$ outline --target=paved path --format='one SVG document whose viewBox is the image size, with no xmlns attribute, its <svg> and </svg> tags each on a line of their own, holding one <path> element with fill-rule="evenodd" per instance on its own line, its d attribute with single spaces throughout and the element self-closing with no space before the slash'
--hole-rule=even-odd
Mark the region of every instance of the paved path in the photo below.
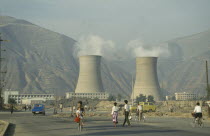
<svg viewBox="0 0 210 136">
<path fill-rule="evenodd" d="M 6 113 L 0 113 L 0 120 L 4 120 L 9 121 L 11 124 L 6 136 L 101 136 L 99 135 L 108 136 L 106 135 L 115 136 L 123 136 L 121 135 L 128 136 L 168 136 L 210 136 L 210 124 L 205 121 L 205 128 L 192 128 L 190 125 L 190 119 L 165 118 L 148 118 L 146 123 L 140 123 L 140 124 L 133 122 L 131 127 L 121 127 L 122 122 L 122 118 L 119 119 L 120 124 L 119 127 L 115 128 L 112 127 L 112 123 L 109 118 L 103 117 L 93 118 L 87 118 L 86 125 L 83 132 L 77 132 L 77 124 L 72 121 L 74 119 L 63 119 L 53 118 L 49 116 L 32 116 L 31 112 L 26 113 L 22 112 L 11 115 L 5 112 Z"/>
</svg>

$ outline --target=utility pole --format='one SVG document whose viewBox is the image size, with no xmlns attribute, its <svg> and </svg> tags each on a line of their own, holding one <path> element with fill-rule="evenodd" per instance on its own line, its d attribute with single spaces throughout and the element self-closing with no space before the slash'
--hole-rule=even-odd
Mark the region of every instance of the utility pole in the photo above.
<svg viewBox="0 0 210 136">
<path fill-rule="evenodd" d="M 209 101 L 210 97 L 210 90 L 209 86 L 208 73 L 208 61 L 206 61 L 206 75 L 207 89 L 207 98 Z"/>
<path fill-rule="evenodd" d="M 0 111 L 2 108 L 3 104 L 3 100 L 2 95 L 3 89 L 5 85 L 4 79 L 3 78 L 3 74 L 7 73 L 5 72 L 7 71 L 2 71 L 2 61 L 5 59 L 3 58 L 2 57 L 2 51 L 7 51 L 4 49 L 2 49 L 2 44 L 1 43 L 4 41 L 7 41 L 5 40 L 3 40 L 1 37 L 1 32 L 0 34 Z"/>
<path fill-rule="evenodd" d="M 53 113 L 54 115 L 57 114 L 57 92 L 58 91 L 54 90 L 54 99 L 55 97 L 54 104 L 54 109 Z"/>
<path fill-rule="evenodd" d="M 132 86 L 132 107 L 134 104 L 134 91 L 133 78 L 133 74 L 132 77 L 132 84 L 131 82 Z"/>
<path fill-rule="evenodd" d="M 210 100 L 210 91 L 208 77 L 208 62 L 206 59 L 206 74 L 207 88 L 207 100 Z M 208 116 L 210 119 L 210 103 L 208 103 L 207 107 L 208 105 Z"/>
</svg>

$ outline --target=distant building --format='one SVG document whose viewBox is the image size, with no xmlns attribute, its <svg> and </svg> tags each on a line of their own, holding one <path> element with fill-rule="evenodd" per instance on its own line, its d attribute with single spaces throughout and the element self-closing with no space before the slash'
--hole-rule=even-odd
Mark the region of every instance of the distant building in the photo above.
<svg viewBox="0 0 210 136">
<path fill-rule="evenodd" d="M 179 93 L 175 93 L 175 99 L 178 100 L 197 100 L 198 98 L 198 94 L 190 93 L 183 92 Z"/>
<path fill-rule="evenodd" d="M 109 95 L 109 94 L 104 92 L 94 93 L 79 93 L 69 92 L 67 93 L 66 94 L 66 99 L 73 98 L 73 97 L 88 98 L 95 99 L 93 98 L 104 99 L 108 99 Z"/>
<path fill-rule="evenodd" d="M 43 101 L 50 100 L 54 100 L 54 94 L 19 94 L 19 91 L 4 91 L 4 104 L 8 104 L 8 102 L 9 98 L 10 98 L 14 99 L 17 103 L 18 104 L 22 104 L 22 102 L 31 103 L 32 100 L 33 101 L 34 99 L 34 101 L 36 100 L 41 101 L 39 100 Z M 30 102 L 25 102 L 27 101 L 31 101 Z"/>
<path fill-rule="evenodd" d="M 38 97 L 39 98 L 30 98 L 22 99 L 20 103 L 23 104 L 28 105 L 41 104 L 47 100 L 47 99 Z M 52 100 L 51 98 L 50 100 Z M 50 99 L 48 99 L 48 100 L 49 100 Z"/>
<path fill-rule="evenodd" d="M 174 96 L 166 96 L 166 101 L 173 100 L 174 100 Z"/>
</svg>

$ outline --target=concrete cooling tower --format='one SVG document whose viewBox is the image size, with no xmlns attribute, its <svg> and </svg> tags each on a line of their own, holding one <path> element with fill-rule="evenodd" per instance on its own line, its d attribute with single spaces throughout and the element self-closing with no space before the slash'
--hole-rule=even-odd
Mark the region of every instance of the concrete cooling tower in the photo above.
<svg viewBox="0 0 210 136">
<path fill-rule="evenodd" d="M 104 92 L 104 91 L 102 83 L 100 68 L 101 60 L 101 56 L 92 55 L 89 55 L 85 56 L 80 56 L 79 60 L 80 66 L 79 76 L 77 84 L 75 91 L 75 93 L 97 93 Z"/>
<path fill-rule="evenodd" d="M 134 86 L 133 94 L 132 94 L 131 98 L 134 99 L 141 94 L 146 95 L 146 96 L 151 95 L 155 97 L 153 98 L 157 101 L 161 100 L 160 93 L 160 88 L 157 75 L 157 57 L 140 57 L 136 58 L 136 78 Z"/>
</svg>

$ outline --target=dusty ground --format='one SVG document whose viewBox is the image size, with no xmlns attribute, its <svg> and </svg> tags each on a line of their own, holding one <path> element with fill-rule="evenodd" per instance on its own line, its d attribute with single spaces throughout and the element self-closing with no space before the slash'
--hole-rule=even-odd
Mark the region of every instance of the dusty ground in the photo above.
<svg viewBox="0 0 210 136">
<path fill-rule="evenodd" d="M 160 116 L 169 117 L 178 117 L 191 118 L 192 116 L 191 114 L 194 109 L 195 106 L 198 101 L 162 101 L 164 102 L 158 102 L 156 103 L 157 107 L 156 112 L 146 113 L 145 114 L 146 116 L 157 117 L 162 117 Z M 108 116 L 110 111 L 111 113 L 111 109 L 112 107 L 114 102 L 106 101 L 100 101 L 96 106 L 96 111 L 100 113 L 100 112 L 104 112 L 107 113 Z M 204 101 L 199 101 L 201 103 L 203 112 L 204 118 L 207 117 L 207 106 L 206 106 Z M 124 105 L 124 103 L 122 102 L 118 102 L 118 105 Z M 171 112 L 170 110 L 172 107 L 173 111 Z M 120 115 L 122 115 L 122 111 L 120 111 Z"/>
<path fill-rule="evenodd" d="M 209 130 L 210 126 L 210 123 L 205 122 L 205 128 L 192 128 L 191 124 L 192 120 L 187 118 L 182 118 L 160 117 L 149 117 L 146 119 L 146 123 L 139 123 L 131 120 L 132 127 L 123 127 L 121 126 L 123 122 L 123 117 L 119 117 L 119 123 L 117 128 L 114 128 L 111 120 L 111 116 L 107 117 L 100 116 L 96 117 L 85 117 L 85 124 L 84 128 L 82 132 L 77 131 L 77 123 L 73 122 L 73 118 L 57 118 L 51 117 L 51 111 L 47 111 L 47 116 L 34 116 L 29 112 L 19 112 L 12 115 L 6 112 L 4 113 L 0 113 L 0 118 L 10 122 L 11 124 L 6 134 L 8 136 L 109 136 L 107 135 L 114 136 L 140 136 L 138 135 L 147 136 L 175 136 L 179 135 L 190 136 L 198 136 L 196 135 L 209 136 L 210 134 Z"/>
</svg>

